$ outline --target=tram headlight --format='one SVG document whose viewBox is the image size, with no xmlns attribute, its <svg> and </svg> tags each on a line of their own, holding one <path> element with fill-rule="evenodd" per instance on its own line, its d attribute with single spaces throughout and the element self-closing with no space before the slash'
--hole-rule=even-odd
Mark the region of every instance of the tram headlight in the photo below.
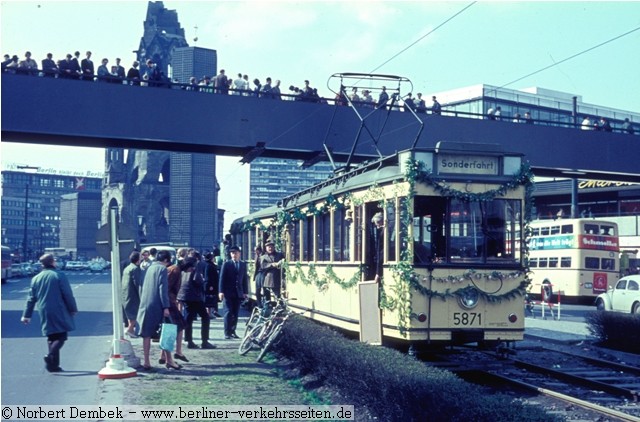
<svg viewBox="0 0 640 422">
<path fill-rule="evenodd" d="M 478 290 L 474 288 L 466 288 L 458 298 L 458 300 L 461 306 L 468 309 L 471 309 L 477 306 L 480 296 Z"/>
<path fill-rule="evenodd" d="M 508 320 L 512 323 L 513 323 L 517 322 L 518 318 L 516 314 L 512 313 L 508 316 Z"/>
</svg>

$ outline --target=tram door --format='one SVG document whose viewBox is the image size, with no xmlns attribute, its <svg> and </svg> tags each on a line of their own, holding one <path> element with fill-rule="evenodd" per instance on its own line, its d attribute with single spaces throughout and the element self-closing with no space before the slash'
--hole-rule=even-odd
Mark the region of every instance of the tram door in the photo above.
<svg viewBox="0 0 640 422">
<path fill-rule="evenodd" d="M 363 222 L 364 242 L 364 253 L 363 260 L 365 267 L 365 281 L 359 283 L 358 288 L 359 295 L 360 341 L 375 345 L 382 345 L 382 330 L 381 311 L 379 307 L 379 284 L 375 274 L 382 275 L 384 252 L 384 213 L 376 203 L 370 203 L 365 205 Z M 382 221 L 379 220 L 381 215 L 382 213 Z"/>
</svg>

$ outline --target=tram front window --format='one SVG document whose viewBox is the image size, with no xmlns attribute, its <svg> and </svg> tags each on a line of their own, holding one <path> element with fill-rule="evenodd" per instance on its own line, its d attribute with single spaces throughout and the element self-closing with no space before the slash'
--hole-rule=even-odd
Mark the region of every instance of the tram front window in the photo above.
<svg viewBox="0 0 640 422">
<path fill-rule="evenodd" d="M 520 247 L 516 247 L 516 242 L 520 242 L 520 230 L 521 206 L 518 200 L 498 200 L 479 202 L 467 202 L 439 197 L 416 197 L 414 204 L 414 220 L 413 224 L 414 244 L 414 264 L 447 263 L 518 263 Z"/>
</svg>

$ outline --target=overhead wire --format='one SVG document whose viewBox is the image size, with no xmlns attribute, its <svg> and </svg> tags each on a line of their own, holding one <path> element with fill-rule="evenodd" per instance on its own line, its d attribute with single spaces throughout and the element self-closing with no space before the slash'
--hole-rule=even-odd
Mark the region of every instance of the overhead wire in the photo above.
<svg viewBox="0 0 640 422">
<path fill-rule="evenodd" d="M 615 37 L 594 46 L 586 49 L 578 53 L 547 66 L 516 79 L 497 88 L 496 89 L 503 88 L 527 78 L 541 72 L 556 66 L 598 48 L 628 35 L 636 31 L 640 30 L 640 26 Z"/>
</svg>

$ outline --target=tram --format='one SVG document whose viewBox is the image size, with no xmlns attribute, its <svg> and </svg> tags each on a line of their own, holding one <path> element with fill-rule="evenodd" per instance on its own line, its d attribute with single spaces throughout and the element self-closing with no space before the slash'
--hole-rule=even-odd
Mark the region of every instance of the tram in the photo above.
<svg viewBox="0 0 640 422">
<path fill-rule="evenodd" d="M 285 257 L 284 274 L 290 305 L 314 320 L 355 333 L 372 344 L 400 342 L 416 345 L 508 342 L 522 340 L 524 333 L 524 312 L 523 299 L 527 286 L 525 229 L 530 211 L 533 184 L 532 175 L 521 154 L 505 152 L 495 145 L 471 144 L 441 141 L 433 148 L 411 148 L 350 168 L 340 169 L 328 180 L 283 199 L 278 205 L 236 219 L 229 228 L 234 242 L 242 247 L 243 259 L 253 263 L 253 249 L 271 237 Z"/>
</svg>

